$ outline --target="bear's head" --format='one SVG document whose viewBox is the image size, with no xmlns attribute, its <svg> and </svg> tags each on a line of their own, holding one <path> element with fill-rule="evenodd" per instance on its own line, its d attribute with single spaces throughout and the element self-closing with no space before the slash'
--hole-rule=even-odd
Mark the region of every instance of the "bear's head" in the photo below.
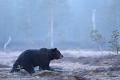
<svg viewBox="0 0 120 80">
<path fill-rule="evenodd" d="M 51 55 L 53 59 L 62 59 L 63 57 L 63 56 L 57 48 L 53 48 L 52 50 L 51 48 L 51 54 L 53 55 Z"/>
</svg>

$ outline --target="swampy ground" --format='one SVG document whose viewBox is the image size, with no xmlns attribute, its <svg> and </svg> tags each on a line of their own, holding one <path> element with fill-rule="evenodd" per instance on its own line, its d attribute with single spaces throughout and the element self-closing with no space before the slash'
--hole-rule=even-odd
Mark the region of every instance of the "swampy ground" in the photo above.
<svg viewBox="0 0 120 80">
<path fill-rule="evenodd" d="M 61 52 L 64 56 L 64 58 L 59 60 L 55 60 L 51 61 L 50 66 L 50 67 L 54 69 L 54 71 L 46 71 L 48 70 L 42 71 L 38 71 L 38 70 L 37 66 L 36 69 L 35 67 L 36 73 L 32 75 L 29 75 L 26 71 L 22 70 L 19 72 L 13 73 L 9 73 L 11 69 L 14 62 L 17 58 L 21 52 L 20 51 L 10 52 L 0 52 L 0 80 L 120 80 L 120 60 L 119 58 L 120 56 L 115 54 L 116 53 L 111 53 L 107 51 L 104 51 L 104 54 L 100 54 L 102 53 L 98 51 L 78 50 L 68 50 L 64 51 L 61 51 Z"/>
</svg>

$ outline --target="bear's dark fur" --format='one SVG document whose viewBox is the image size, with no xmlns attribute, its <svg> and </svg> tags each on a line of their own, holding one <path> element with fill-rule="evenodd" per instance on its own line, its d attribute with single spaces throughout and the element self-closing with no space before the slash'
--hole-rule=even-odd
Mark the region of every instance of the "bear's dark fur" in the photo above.
<svg viewBox="0 0 120 80">
<path fill-rule="evenodd" d="M 13 72 L 17 72 L 21 70 L 19 69 L 24 69 L 25 70 L 30 74 L 35 73 L 34 67 L 39 66 L 39 70 L 42 70 L 40 69 L 45 70 L 51 70 L 51 68 L 49 66 L 51 60 L 58 59 L 60 59 L 64 56 L 59 52 L 61 51 L 57 50 L 57 48 L 50 49 L 44 48 L 42 48 L 38 50 L 27 50 L 20 54 L 18 58 L 13 65 L 13 67 L 11 71 L 11 74 Z"/>
</svg>

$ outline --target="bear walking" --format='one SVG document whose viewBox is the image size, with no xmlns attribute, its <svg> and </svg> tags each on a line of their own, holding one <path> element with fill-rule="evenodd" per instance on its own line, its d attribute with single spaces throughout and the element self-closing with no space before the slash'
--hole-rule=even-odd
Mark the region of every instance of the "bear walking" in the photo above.
<svg viewBox="0 0 120 80">
<path fill-rule="evenodd" d="M 61 51 L 57 50 L 57 48 L 50 49 L 44 48 L 42 48 L 38 50 L 30 50 L 32 49 L 28 50 L 27 50 L 20 54 L 18 58 L 13 65 L 13 67 L 11 71 L 11 74 L 13 72 L 17 72 L 21 70 L 19 69 L 24 69 L 25 70 L 30 74 L 35 73 L 34 67 L 39 66 L 39 70 L 42 70 L 40 69 L 45 70 L 51 70 L 50 66 L 49 68 L 50 61 L 55 59 L 59 59 L 63 58 L 63 55 L 59 52 Z"/>
</svg>

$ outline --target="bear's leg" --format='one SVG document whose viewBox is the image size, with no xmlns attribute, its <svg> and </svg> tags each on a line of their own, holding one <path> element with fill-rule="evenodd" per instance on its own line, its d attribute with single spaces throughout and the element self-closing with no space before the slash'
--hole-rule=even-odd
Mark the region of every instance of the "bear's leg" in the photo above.
<svg viewBox="0 0 120 80">
<path fill-rule="evenodd" d="M 19 64 L 18 63 L 20 62 L 16 61 L 13 65 L 13 67 L 11 71 L 10 72 L 10 73 L 15 72 L 17 72 L 21 70 L 17 69 Z"/>
<path fill-rule="evenodd" d="M 14 66 L 13 65 L 12 71 L 11 69 L 10 73 L 17 72 L 21 71 L 20 70 L 16 68 L 18 67 Z"/>
<path fill-rule="evenodd" d="M 43 70 L 42 69 L 40 65 L 39 67 L 39 71 Z"/>
<path fill-rule="evenodd" d="M 35 73 L 34 67 L 27 67 L 25 68 L 24 69 L 30 74 Z"/>
</svg>

